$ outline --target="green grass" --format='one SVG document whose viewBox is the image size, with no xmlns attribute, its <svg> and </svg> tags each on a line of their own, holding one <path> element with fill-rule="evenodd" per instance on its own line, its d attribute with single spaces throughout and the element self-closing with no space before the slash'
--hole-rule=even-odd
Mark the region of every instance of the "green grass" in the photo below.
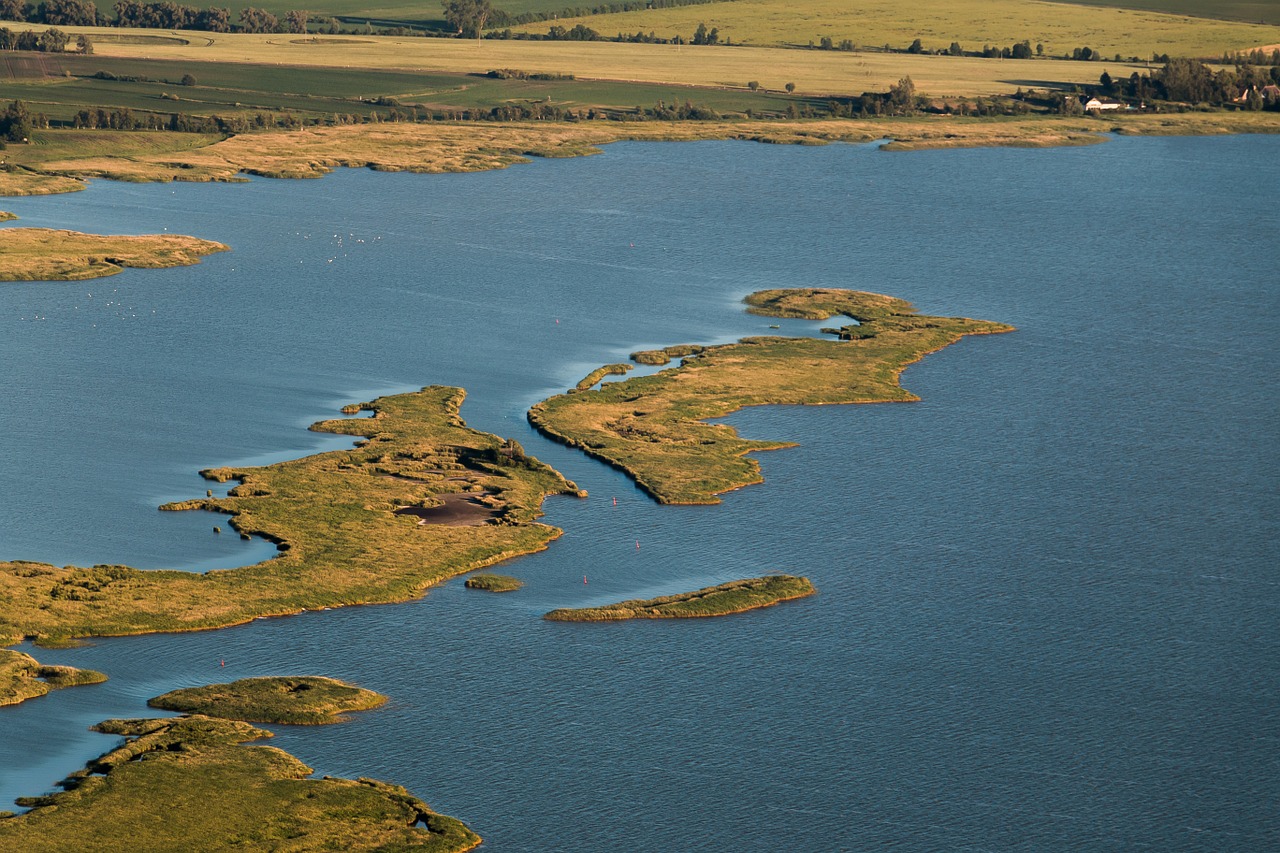
<svg viewBox="0 0 1280 853">
<path fill-rule="evenodd" d="M 12 650 L 0 649 L 0 706 L 11 705 L 47 694 L 51 690 L 66 687 L 106 682 L 107 676 L 97 671 L 63 666 L 42 665 L 29 655 Z"/>
<path fill-rule="evenodd" d="M 480 838 L 459 821 L 436 813 L 402 788 L 371 780 L 309 779 L 312 770 L 292 756 L 273 747 L 244 747 L 242 743 L 272 736 L 246 723 L 197 716 L 160 720 L 109 720 L 94 727 L 100 732 L 125 736 L 128 740 L 60 783 L 67 790 L 47 796 L 20 799 L 20 804 L 34 807 L 26 814 L 0 819 L 0 849 L 39 853 L 86 849 L 154 853 L 175 851 L 270 850 L 419 851 L 423 853 L 460 853 L 478 846 Z"/>
<path fill-rule="evenodd" d="M 418 597 L 433 583 L 546 547 L 561 531 L 535 522 L 545 495 L 578 492 L 575 486 L 535 458 L 503 454 L 499 437 L 466 428 L 458 413 L 464 394 L 457 388 L 431 387 L 419 392 L 386 397 L 364 405 L 375 417 L 328 421 L 315 425 L 315 430 L 366 438 L 355 449 L 331 452 L 259 468 L 222 468 L 203 472 L 208 479 L 241 482 L 224 498 L 200 498 L 163 507 L 175 510 L 199 508 L 230 514 L 238 531 L 280 543 L 280 556 L 249 567 L 198 574 L 179 571 L 140 571 L 121 566 L 57 567 L 33 563 L 0 563 L 0 638 L 61 638 L 204 629 L 243 623 L 256 617 L 357 604 L 402 601 Z M 395 514 L 398 507 L 433 505 L 436 495 L 461 491 L 488 492 L 497 515 L 493 523 L 475 526 L 418 525 L 413 517 Z"/>
<path fill-rule="evenodd" d="M 311 676 L 274 676 L 243 679 L 230 683 L 178 689 L 149 700 L 147 705 L 161 709 L 252 722 L 304 725 L 318 725 L 344 722 L 343 714 L 378 707 L 386 701 L 386 696 L 330 678 Z"/>
<path fill-rule="evenodd" d="M 515 591 L 523 587 L 523 582 L 516 578 L 510 576 L 493 574 L 476 574 L 468 578 L 465 583 L 466 588 L 495 592 L 506 592 Z"/>
<path fill-rule="evenodd" d="M 727 615 L 765 607 L 814 594 L 816 590 L 807 578 L 785 575 L 770 575 L 765 577 L 735 581 L 686 593 L 644 600 L 630 600 L 602 607 L 573 609 L 558 609 L 545 614 L 545 618 L 552 621 L 596 622 L 632 619 L 695 618 Z"/>
<path fill-rule="evenodd" d="M 832 341 L 807 338 L 754 337 L 732 344 L 709 347 L 683 361 L 679 367 L 602 386 L 595 390 L 556 396 L 532 406 L 528 420 L 544 434 L 612 464 L 629 474 L 643 490 L 662 503 L 693 504 L 718 503 L 720 493 L 762 481 L 758 464 L 748 453 L 791 446 L 785 441 L 745 441 L 727 424 L 706 422 L 751 405 L 909 401 L 918 399 L 898 385 L 898 375 L 907 365 L 967 335 L 1011 331 L 1009 326 L 985 321 L 917 315 L 909 303 L 890 297 L 848 290 L 798 289 L 759 292 L 746 299 L 754 314 L 824 318 L 840 313 L 857 320 L 855 340 Z"/>
</svg>

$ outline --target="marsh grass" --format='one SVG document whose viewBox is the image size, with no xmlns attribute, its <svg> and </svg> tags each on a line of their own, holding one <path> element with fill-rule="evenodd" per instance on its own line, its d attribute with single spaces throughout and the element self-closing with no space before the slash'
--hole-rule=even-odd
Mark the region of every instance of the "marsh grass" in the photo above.
<svg viewBox="0 0 1280 853">
<path fill-rule="evenodd" d="M 195 264 L 204 255 L 229 250 L 225 244 L 179 235 L 107 236 L 38 228 L 0 228 L 0 281 L 62 280 L 67 281 L 103 277 L 121 272 L 125 267 L 158 268 Z"/>
<path fill-rule="evenodd" d="M 468 578 L 465 583 L 466 588 L 497 592 L 506 592 L 515 591 L 523 587 L 523 582 L 514 577 L 494 574 L 476 574 Z"/>
<path fill-rule="evenodd" d="M 149 700 L 147 705 L 166 710 L 252 722 L 304 725 L 319 725 L 343 722 L 345 713 L 373 709 L 387 701 L 381 694 L 333 679 L 315 676 L 273 676 L 244 679 L 229 683 L 178 689 Z"/>
<path fill-rule="evenodd" d="M 0 819 L 0 849 L 39 853 L 92 849 L 156 853 L 180 850 L 280 850 L 419 851 L 423 853 L 459 853 L 476 847 L 481 839 L 458 820 L 438 814 L 403 788 L 371 780 L 308 779 L 313 770 L 282 750 L 264 746 L 246 747 L 240 744 L 272 736 L 246 723 L 198 716 L 156 720 L 107 720 L 94 729 L 127 738 L 125 743 L 96 759 L 61 783 L 66 790 L 48 796 L 24 798 L 18 802 L 33 809 L 26 814 Z"/>
<path fill-rule="evenodd" d="M 814 594 L 816 590 L 807 578 L 785 575 L 770 575 L 764 577 L 734 581 L 690 592 L 644 600 L 630 600 L 603 607 L 572 609 L 558 609 L 545 614 L 544 618 L 553 621 L 593 622 L 632 619 L 695 618 L 727 615 L 765 607 Z"/>
<path fill-rule="evenodd" d="M 734 344 L 708 347 L 684 359 L 679 367 L 602 386 L 595 390 L 552 397 L 530 408 L 528 420 L 544 434 L 618 467 L 661 504 L 718 504 L 720 493 L 762 481 L 758 463 L 745 454 L 791 446 L 790 442 L 744 440 L 727 424 L 706 422 L 747 406 L 774 404 L 800 405 L 908 401 L 919 399 L 899 386 L 897 377 L 907 365 L 967 335 L 1011 331 L 1011 326 L 985 321 L 917 315 L 909 303 L 888 296 L 838 289 L 765 290 L 747 297 L 749 310 L 756 314 L 823 319 L 840 313 L 858 321 L 858 340 L 831 341 L 808 338 L 748 337 Z"/>
<path fill-rule="evenodd" d="M 17 704 L 25 700 L 42 696 L 55 689 L 66 687 L 106 682 L 107 676 L 97 671 L 64 666 L 40 665 L 32 656 L 13 650 L 0 649 L 0 706 Z"/>
<path fill-rule="evenodd" d="M 458 414 L 464 391 L 435 385 L 418 392 L 387 397 L 362 405 L 375 417 L 338 419 L 313 425 L 313 430 L 366 438 L 358 448 L 330 452 L 262 467 L 220 468 L 202 472 L 208 480 L 240 482 L 227 497 L 181 503 L 182 508 L 199 508 L 231 515 L 235 530 L 278 543 L 280 555 L 256 565 L 201 574 L 170 570 L 140 571 L 122 566 L 64 567 L 25 562 L 0 563 L 0 638 L 11 642 L 25 636 L 55 642 L 70 637 L 117 635 L 216 628 L 303 610 L 402 601 L 418 597 L 433 583 L 545 548 L 561 531 L 537 522 L 543 498 L 551 494 L 582 494 L 552 468 L 505 445 L 499 437 L 467 428 Z M 461 492 L 488 493 L 496 518 L 480 526 L 417 525 L 416 519 L 394 512 L 401 505 L 431 505 L 435 495 Z"/>
</svg>

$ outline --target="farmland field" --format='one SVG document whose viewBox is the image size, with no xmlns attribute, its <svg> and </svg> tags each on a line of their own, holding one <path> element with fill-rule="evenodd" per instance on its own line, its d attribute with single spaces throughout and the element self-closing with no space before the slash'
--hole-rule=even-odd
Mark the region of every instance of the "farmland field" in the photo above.
<svg viewBox="0 0 1280 853">
<path fill-rule="evenodd" d="M 733 2 L 564 19 L 558 23 L 568 28 L 580 23 L 607 36 L 640 31 L 689 38 L 701 22 L 718 29 L 721 40 L 730 39 L 734 44 L 807 46 L 827 36 L 837 43 L 848 38 L 859 48 L 888 45 L 902 50 L 918 37 L 926 50 L 946 49 L 954 40 L 967 50 L 980 50 L 984 44 L 1005 46 L 1024 40 L 1043 45 L 1047 55 L 1069 55 L 1074 48 L 1088 46 L 1107 56 L 1115 55 L 1148 57 L 1154 53 L 1211 57 L 1231 51 L 1280 42 L 1280 27 L 1187 17 L 1157 12 L 1021 0 L 922 0 L 908 5 L 884 0 L 810 0 L 801 10 L 783 0 L 737 0 Z M 546 33 L 546 22 L 516 28 L 529 33 Z M 1200 9 L 1208 4 L 1188 1 L 1183 6 Z"/>
<path fill-rule="evenodd" d="M 1102 71 L 1127 76 L 1134 70 L 1128 63 L 1051 60 L 1008 60 L 942 56 L 710 46 L 706 47 L 588 42 L 481 41 L 403 37 L 299 37 L 284 35 L 183 33 L 181 39 L 160 41 L 96 42 L 94 60 L 109 57 L 197 62 L 244 63 L 267 66 L 339 69 L 339 75 L 361 70 L 427 75 L 423 89 L 431 89 L 430 74 L 484 74 L 491 69 L 512 68 L 620 83 L 655 83 L 744 89 L 749 81 L 758 81 L 763 89 L 779 92 L 787 82 L 795 83 L 798 94 L 820 97 L 886 90 L 904 76 L 911 76 L 920 93 L 972 97 L 1025 89 L 1095 83 Z M 625 104 L 650 103 L 653 95 L 619 90 L 596 96 L 619 99 Z M 101 34 L 101 29 L 66 27 L 67 32 Z M 393 93 L 406 82 L 396 80 L 388 92 Z M 693 99 L 704 103 L 708 96 L 698 93 Z M 376 88 L 365 95 L 384 94 Z"/>
</svg>

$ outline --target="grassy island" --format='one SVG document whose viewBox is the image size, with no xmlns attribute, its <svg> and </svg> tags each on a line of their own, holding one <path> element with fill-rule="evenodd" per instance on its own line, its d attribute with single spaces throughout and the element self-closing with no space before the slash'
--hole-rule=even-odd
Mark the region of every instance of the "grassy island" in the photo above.
<svg viewBox="0 0 1280 853">
<path fill-rule="evenodd" d="M 488 574 L 476 574 L 467 579 L 465 583 L 466 588 L 495 592 L 506 592 L 515 591 L 523 587 L 523 582 L 516 578 L 504 575 Z"/>
<path fill-rule="evenodd" d="M 276 676 L 243 679 L 230 683 L 178 689 L 149 700 L 148 705 L 161 709 L 243 721 L 299 725 L 319 725 L 344 722 L 344 713 L 371 709 L 384 704 L 386 697 L 378 693 L 333 679 L 315 676 Z"/>
<path fill-rule="evenodd" d="M 0 848 L 38 853 L 85 849 L 110 850 L 151 851 L 282 850 L 421 851 L 425 853 L 459 853 L 476 847 L 481 839 L 458 820 L 438 814 L 403 788 L 371 780 L 308 779 L 313 770 L 284 751 L 269 747 L 246 747 L 239 744 L 272 736 L 246 723 L 197 716 L 155 720 L 108 720 L 94 728 L 100 732 L 125 736 L 126 741 L 59 784 L 66 790 L 51 795 L 18 800 L 32 811 L 0 820 Z"/>
<path fill-rule="evenodd" d="M 857 322 L 834 330 L 841 340 L 752 336 L 734 344 L 691 349 L 678 367 L 581 392 L 552 397 L 530 408 L 528 420 L 544 434 L 616 466 L 633 477 L 639 486 L 662 504 L 718 504 L 717 494 L 761 481 L 758 463 L 746 453 L 792 446 L 788 442 L 744 441 L 730 425 L 705 423 L 751 405 L 859 403 L 918 400 L 898 384 L 899 373 L 909 364 L 968 335 L 1010 332 L 1011 326 L 987 321 L 917 315 L 909 303 L 887 296 L 840 289 L 763 290 L 746 298 L 750 311 L 767 316 L 825 318 L 842 314 Z M 672 350 L 637 353 L 649 360 Z"/>
<path fill-rule="evenodd" d="M 813 595 L 817 591 L 807 578 L 785 575 L 771 575 L 759 578 L 739 580 L 691 592 L 643 600 L 630 600 L 603 607 L 572 609 L 557 609 L 546 614 L 544 618 L 553 621 L 594 622 L 636 619 L 695 618 L 727 615 L 771 606 L 781 602 Z"/>
<path fill-rule="evenodd" d="M 179 235 L 107 236 L 38 228 L 9 228 L 0 230 L 0 281 L 67 280 L 83 280 L 117 274 L 126 267 L 159 268 L 196 264 L 201 256 L 230 249 L 225 244 Z"/>
<path fill-rule="evenodd" d="M 28 562 L 0 562 L 0 643 L 27 637 L 54 643 L 69 637 L 121 635 L 214 628 L 302 610 L 411 600 L 439 581 L 543 548 L 562 531 L 536 522 L 544 497 L 554 494 L 580 495 L 578 488 L 548 466 L 526 455 L 518 443 L 468 428 L 458 414 L 465 393 L 459 388 L 435 386 L 362 404 L 374 417 L 324 421 L 312 429 L 365 438 L 355 447 L 262 467 L 220 468 L 201 472 L 208 480 L 240 482 L 225 498 L 204 498 L 165 505 L 170 510 L 204 509 L 230 514 L 237 531 L 273 540 L 282 551 L 277 557 L 249 567 L 198 573 L 166 570 L 142 571 L 122 566 L 64 567 Z M 480 524 L 438 523 L 399 511 L 409 508 L 427 510 L 459 494 L 483 503 L 489 516 Z"/>
<path fill-rule="evenodd" d="M 0 706 L 17 704 L 28 699 L 39 697 L 55 689 L 72 686 L 100 683 L 107 680 L 107 676 L 97 671 L 66 666 L 41 665 L 32 657 L 22 652 L 0 649 Z"/>
</svg>

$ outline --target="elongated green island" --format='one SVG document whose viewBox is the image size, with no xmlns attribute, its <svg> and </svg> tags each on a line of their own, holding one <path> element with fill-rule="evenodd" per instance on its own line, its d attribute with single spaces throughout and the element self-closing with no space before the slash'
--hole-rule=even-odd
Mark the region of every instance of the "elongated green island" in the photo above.
<svg viewBox="0 0 1280 853">
<path fill-rule="evenodd" d="M 987 321 L 917 315 L 909 302 L 887 296 L 841 289 L 764 290 L 746 298 L 750 311 L 767 316 L 823 319 L 840 314 L 857 321 L 834 331 L 840 340 L 756 336 L 722 346 L 670 348 L 639 353 L 632 357 L 647 363 L 662 363 L 676 353 L 686 354 L 679 366 L 654 374 L 611 383 L 592 390 L 552 397 L 530 408 L 528 420 L 544 434 L 612 464 L 632 476 L 639 486 L 662 504 L 718 504 L 718 494 L 761 481 L 758 463 L 746 453 L 792 446 L 788 442 L 743 440 L 730 425 L 706 423 L 751 405 L 858 403 L 918 400 L 898 384 L 898 376 L 907 365 L 966 336 L 1012 331 L 1012 326 Z"/>
<path fill-rule="evenodd" d="M 128 739 L 61 783 L 64 792 L 18 800 L 30 812 L 0 819 L 0 849 L 40 853 L 89 849 L 85 842 L 92 840 L 92 849 L 164 853 L 171 851 L 280 850 L 420 851 L 424 853 L 460 853 L 478 846 L 481 839 L 461 822 L 435 812 L 403 788 L 371 780 L 309 779 L 312 769 L 285 752 L 271 747 L 247 747 L 240 744 L 272 736 L 244 722 L 193 716 L 167 719 L 107 720 L 93 728 Z"/>
<path fill-rule="evenodd" d="M 813 595 L 816 591 L 808 578 L 786 575 L 771 575 L 763 577 L 739 580 L 690 592 L 644 600 L 630 600 L 602 607 L 553 610 L 543 617 L 552 621 L 595 622 L 634 619 L 696 618 L 728 615 L 771 606 L 781 602 Z"/>
<path fill-rule="evenodd" d="M 548 466 L 525 454 L 519 443 L 467 428 L 458 413 L 465 394 L 459 388 L 433 386 L 418 392 L 387 397 L 360 406 L 374 416 L 321 422 L 312 429 L 367 439 L 355 447 L 262 467 L 222 468 L 201 472 L 215 482 L 240 481 L 227 495 L 165 505 L 170 510 L 209 510 L 231 514 L 236 530 L 274 540 L 282 551 L 277 557 L 249 567 L 200 574 L 178 571 L 141 571 L 122 566 L 64 567 L 28 562 L 0 562 L 0 644 L 26 637 L 53 643 L 68 637 L 119 635 L 214 628 L 301 610 L 411 600 L 439 581 L 543 548 L 562 531 L 536 522 L 544 497 L 554 494 L 580 495 L 578 488 Z M 433 510 L 461 501 L 470 515 L 461 524 L 452 508 L 437 519 Z"/>
<path fill-rule="evenodd" d="M 137 236 L 99 235 L 39 228 L 0 228 L 0 281 L 75 280 L 91 279 L 120 273 L 125 267 L 159 268 L 196 264 L 203 255 L 229 250 L 224 244 L 181 235 L 158 234 Z"/>
<path fill-rule="evenodd" d="M 107 680 L 107 676 L 97 671 L 66 666 L 41 665 L 29 655 L 14 650 L 0 649 L 0 706 L 17 704 L 26 700 L 42 696 L 55 689 L 72 686 L 100 683 Z"/>
<path fill-rule="evenodd" d="M 372 709 L 385 703 L 386 696 L 334 679 L 317 676 L 273 676 L 242 679 L 229 683 L 177 689 L 149 700 L 148 705 L 161 709 L 252 722 L 300 725 L 321 725 L 343 722 L 345 713 Z"/>
</svg>

